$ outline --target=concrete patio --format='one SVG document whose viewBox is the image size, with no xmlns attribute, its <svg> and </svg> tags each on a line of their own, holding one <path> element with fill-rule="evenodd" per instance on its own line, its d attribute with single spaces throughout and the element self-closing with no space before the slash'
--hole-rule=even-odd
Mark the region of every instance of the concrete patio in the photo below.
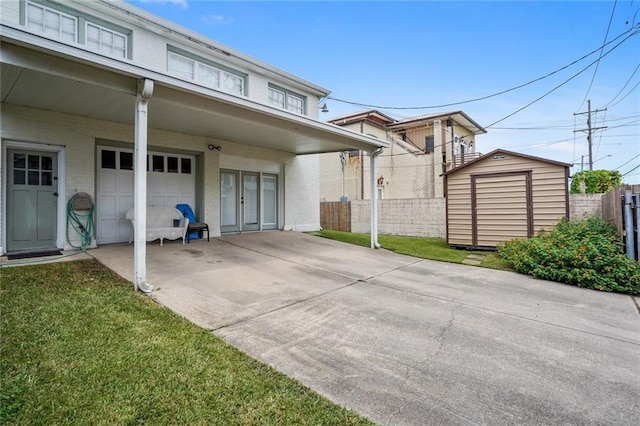
<svg viewBox="0 0 640 426">
<path fill-rule="evenodd" d="M 244 351 L 295 378 L 329 398 L 383 424 L 635 424 L 640 416 L 640 315 L 636 299 L 623 295 L 603 293 L 540 280 L 512 273 L 418 259 L 381 250 L 371 250 L 294 232 L 274 232 L 227 236 L 183 245 L 179 242 L 151 243 L 147 247 L 148 282 L 155 286 L 154 299 Z M 131 245 L 101 247 L 88 253 L 130 281 L 133 275 L 133 249 Z"/>
</svg>

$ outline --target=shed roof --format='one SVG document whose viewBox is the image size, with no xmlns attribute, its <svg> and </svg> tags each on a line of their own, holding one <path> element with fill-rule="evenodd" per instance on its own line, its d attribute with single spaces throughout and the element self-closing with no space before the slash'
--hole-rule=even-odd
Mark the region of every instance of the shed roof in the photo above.
<svg viewBox="0 0 640 426">
<path fill-rule="evenodd" d="M 568 168 L 572 166 L 571 164 L 548 159 L 529 155 L 511 151 L 502 149 L 499 148 L 471 161 L 460 166 L 452 169 L 444 173 L 443 176 L 449 175 L 457 172 L 473 164 L 483 161 L 496 155 L 502 154 L 506 154 L 527 159 L 556 165 Z"/>
</svg>

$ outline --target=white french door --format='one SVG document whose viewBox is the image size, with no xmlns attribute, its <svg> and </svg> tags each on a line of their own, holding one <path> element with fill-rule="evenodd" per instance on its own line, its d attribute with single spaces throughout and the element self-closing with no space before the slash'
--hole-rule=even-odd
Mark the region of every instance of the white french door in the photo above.
<svg viewBox="0 0 640 426">
<path fill-rule="evenodd" d="M 277 175 L 235 170 L 222 170 L 220 175 L 221 193 L 221 233 L 255 231 L 269 229 L 277 229 L 278 225 L 277 219 L 278 215 L 277 207 L 278 203 Z"/>
</svg>

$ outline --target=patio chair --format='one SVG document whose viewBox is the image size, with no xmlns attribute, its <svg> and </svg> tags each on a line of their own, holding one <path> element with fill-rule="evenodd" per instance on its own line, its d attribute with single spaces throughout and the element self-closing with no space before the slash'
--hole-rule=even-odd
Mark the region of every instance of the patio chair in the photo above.
<svg viewBox="0 0 640 426">
<path fill-rule="evenodd" d="M 188 228 L 186 234 L 186 242 L 189 243 L 191 239 L 203 238 L 203 234 L 206 230 L 207 236 L 207 241 L 210 242 L 210 236 L 208 224 L 201 222 L 196 222 L 194 212 L 188 204 L 177 204 L 176 207 L 183 215 L 185 217 L 189 219 Z"/>
</svg>

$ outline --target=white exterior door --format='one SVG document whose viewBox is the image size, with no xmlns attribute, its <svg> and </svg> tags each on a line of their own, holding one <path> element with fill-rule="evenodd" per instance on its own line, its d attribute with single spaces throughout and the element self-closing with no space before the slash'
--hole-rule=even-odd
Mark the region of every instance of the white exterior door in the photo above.
<svg viewBox="0 0 640 426">
<path fill-rule="evenodd" d="M 133 232 L 131 224 L 125 217 L 126 212 L 133 207 L 134 193 L 133 150 L 107 147 L 99 147 L 97 163 L 98 171 L 97 175 L 96 232 L 96 239 L 98 244 L 125 242 L 129 241 Z M 174 206 L 182 203 L 189 204 L 195 212 L 195 157 L 191 156 L 156 152 L 149 152 L 147 164 L 147 206 Z"/>
</svg>

